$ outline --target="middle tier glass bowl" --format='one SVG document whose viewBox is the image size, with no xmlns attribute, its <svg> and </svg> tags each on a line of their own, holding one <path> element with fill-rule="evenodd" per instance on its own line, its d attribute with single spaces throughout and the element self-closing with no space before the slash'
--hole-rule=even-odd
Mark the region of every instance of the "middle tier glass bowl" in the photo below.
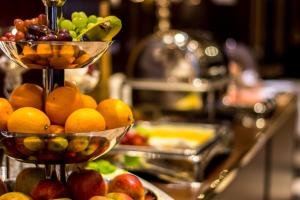
<svg viewBox="0 0 300 200">
<path fill-rule="evenodd" d="M 76 133 L 48 134 L 13 133 L 11 132 L 2 131 L 0 140 L 5 152 L 8 156 L 23 162 L 39 164 L 67 164 L 84 162 L 95 159 L 108 152 L 119 142 L 123 135 L 127 133 L 131 127 L 131 125 L 127 126 L 98 132 Z"/>
<path fill-rule="evenodd" d="M 112 43 L 113 42 L 93 41 L 68 42 L 64 41 L 21 41 L 17 42 L 7 41 L 0 41 L 0 47 L 9 58 L 16 63 L 23 67 L 31 69 L 70 69 L 81 68 L 93 63 L 103 55 Z"/>
</svg>

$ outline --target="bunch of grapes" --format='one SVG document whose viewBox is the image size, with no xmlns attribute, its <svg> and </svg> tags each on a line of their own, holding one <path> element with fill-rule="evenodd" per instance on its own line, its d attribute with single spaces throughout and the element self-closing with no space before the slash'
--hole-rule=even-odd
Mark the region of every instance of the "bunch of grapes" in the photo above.
<svg viewBox="0 0 300 200">
<path fill-rule="evenodd" d="M 29 20 L 29 19 L 25 20 L 17 19 L 14 20 L 14 25 L 17 31 L 18 32 L 12 33 L 14 32 L 8 32 L 3 35 L 0 39 L 0 41 L 20 41 L 24 40 L 29 41 L 72 41 L 72 37 L 70 35 L 68 30 L 64 29 L 62 29 L 57 32 L 52 31 L 47 25 L 47 20 L 46 15 L 42 14 L 41 14 L 37 17 Z"/>
<path fill-rule="evenodd" d="M 26 37 L 27 32 L 28 28 L 29 27 L 33 25 L 47 25 L 47 20 L 46 15 L 42 14 L 38 15 L 40 16 L 30 19 L 23 20 L 21 19 L 15 19 L 14 21 L 14 25 L 17 31 L 18 32 L 12 33 L 14 32 L 8 32 L 3 35 L 0 39 L 2 41 L 17 41 L 24 40 Z"/>
<path fill-rule="evenodd" d="M 29 41 L 72 41 L 72 37 L 70 35 L 68 30 L 64 29 L 59 30 L 59 32 L 57 33 L 51 30 L 51 29 L 44 25 L 32 25 L 28 27 L 28 30 L 26 34 L 26 40 Z"/>
<path fill-rule="evenodd" d="M 67 29 L 69 32 L 72 38 L 75 38 L 83 32 L 87 30 L 86 29 L 92 26 L 96 23 L 104 19 L 102 17 L 98 17 L 94 15 L 87 16 L 84 12 L 80 11 L 82 12 L 73 12 L 71 16 L 71 20 L 67 19 L 62 19 L 59 24 L 59 27 L 62 29 Z"/>
</svg>

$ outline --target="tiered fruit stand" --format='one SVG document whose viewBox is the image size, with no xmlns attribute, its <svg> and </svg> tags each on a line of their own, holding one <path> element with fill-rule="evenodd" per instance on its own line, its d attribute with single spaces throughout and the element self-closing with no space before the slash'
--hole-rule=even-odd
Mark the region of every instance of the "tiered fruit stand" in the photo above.
<svg viewBox="0 0 300 200">
<path fill-rule="evenodd" d="M 93 160 L 101 156 L 109 151 L 119 142 L 122 137 L 130 128 L 132 124 L 126 126 L 102 131 L 78 133 L 60 133 L 59 135 L 54 133 L 22 133 L 6 131 L 1 131 L 1 141 L 7 155 L 22 162 L 38 164 L 45 164 L 46 178 L 58 177 L 61 182 L 66 182 L 66 177 L 65 164 L 79 163 Z M 23 67 L 31 69 L 39 69 L 43 70 L 44 103 L 49 93 L 57 87 L 64 86 L 64 69 L 71 68 L 80 68 L 85 67 L 91 64 L 101 57 L 109 47 L 112 41 L 80 41 L 76 42 L 56 41 L 0 41 L 0 47 L 7 56 L 14 62 Z M 54 31 L 58 31 L 58 20 L 62 14 L 61 10 L 65 2 L 64 0 L 43 0 L 46 10 L 49 28 Z M 58 142 L 62 139 L 68 146 L 58 151 L 54 148 L 50 148 L 49 144 L 52 140 Z M 88 143 L 87 148 L 80 150 L 71 147 L 73 144 L 83 142 Z M 64 65 L 64 60 L 71 57 L 74 62 L 67 65 Z M 33 150 L 24 152 L 26 146 L 38 147 Z M 60 166 L 59 175 L 56 171 L 56 165 Z M 35 62 L 39 59 L 47 62 L 43 62 Z"/>
</svg>

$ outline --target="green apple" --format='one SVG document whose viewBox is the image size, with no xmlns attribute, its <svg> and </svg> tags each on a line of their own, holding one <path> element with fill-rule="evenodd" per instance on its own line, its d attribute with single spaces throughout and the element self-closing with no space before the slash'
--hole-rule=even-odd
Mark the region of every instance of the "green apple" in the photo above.
<svg viewBox="0 0 300 200">
<path fill-rule="evenodd" d="M 48 142 L 48 150 L 55 152 L 61 152 L 65 150 L 68 146 L 68 140 L 62 137 L 54 137 L 56 138 L 51 138 Z"/>
</svg>

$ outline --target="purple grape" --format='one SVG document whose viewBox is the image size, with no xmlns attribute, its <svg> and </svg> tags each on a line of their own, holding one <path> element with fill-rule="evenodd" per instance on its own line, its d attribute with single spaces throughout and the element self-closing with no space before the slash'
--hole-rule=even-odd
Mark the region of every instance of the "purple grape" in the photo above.
<svg viewBox="0 0 300 200">
<path fill-rule="evenodd" d="M 25 37 L 27 41 L 36 41 L 37 39 L 35 35 L 28 33 L 27 32 Z"/>
<path fill-rule="evenodd" d="M 49 40 L 48 36 L 41 36 L 39 39 L 39 41 L 49 41 Z"/>
<path fill-rule="evenodd" d="M 44 36 L 50 33 L 51 33 L 51 31 L 47 26 L 43 25 L 30 25 L 28 28 L 28 33 L 30 33 L 31 34 L 39 37 Z"/>
<path fill-rule="evenodd" d="M 69 33 L 59 33 L 58 36 L 58 41 L 72 41 L 72 38 Z"/>
<path fill-rule="evenodd" d="M 69 35 L 69 30 L 65 29 L 61 29 L 60 28 L 59 33 L 68 33 Z"/>
<path fill-rule="evenodd" d="M 57 36 L 55 34 L 51 33 L 50 34 L 43 36 L 42 36 L 38 39 L 41 41 L 56 41 L 57 40 Z"/>
</svg>

